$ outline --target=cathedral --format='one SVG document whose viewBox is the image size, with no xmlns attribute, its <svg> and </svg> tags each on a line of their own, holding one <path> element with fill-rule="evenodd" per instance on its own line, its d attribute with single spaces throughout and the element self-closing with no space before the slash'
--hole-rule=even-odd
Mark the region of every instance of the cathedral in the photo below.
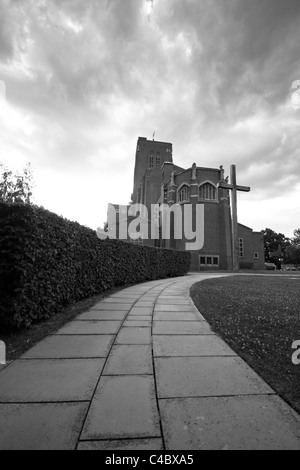
<svg viewBox="0 0 300 470">
<path fill-rule="evenodd" d="M 131 197 L 133 204 L 142 204 L 146 207 L 150 215 L 152 205 L 183 206 L 188 205 L 196 210 L 196 205 L 201 205 L 204 213 L 203 236 L 203 242 L 200 250 L 191 250 L 192 263 L 191 271 L 205 271 L 218 270 L 231 271 L 233 267 L 233 252 L 234 248 L 232 216 L 229 185 L 224 173 L 223 167 L 217 168 L 208 168 L 200 167 L 194 164 L 188 169 L 181 168 L 173 163 L 173 148 L 171 143 L 160 142 L 140 137 L 137 143 L 135 162 L 133 193 Z M 262 232 L 254 232 L 251 228 L 238 223 L 236 241 L 236 257 L 240 269 L 259 270 L 265 270 L 263 236 Z M 174 219 L 170 239 L 162 239 L 161 234 L 154 239 L 150 237 L 134 241 L 147 245 L 178 250 L 185 250 L 187 245 L 184 237 L 174 237 Z M 118 225 L 122 216 L 120 206 L 112 205 L 119 214 Z M 130 242 L 130 233 L 128 239 Z"/>
</svg>

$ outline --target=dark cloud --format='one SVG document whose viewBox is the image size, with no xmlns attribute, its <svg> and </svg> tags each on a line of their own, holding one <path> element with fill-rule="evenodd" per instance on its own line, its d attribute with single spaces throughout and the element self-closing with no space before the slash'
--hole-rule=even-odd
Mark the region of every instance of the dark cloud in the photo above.
<svg viewBox="0 0 300 470">
<path fill-rule="evenodd" d="M 3 0 L 0 4 L 0 62 L 7 63 L 13 59 L 15 52 L 15 50 L 18 45 L 18 40 L 19 34 L 22 29 L 22 24 L 15 22 L 16 18 L 13 6 L 9 0 Z"/>
<path fill-rule="evenodd" d="M 272 108 L 286 98 L 288 91 L 288 85 L 300 72 L 298 57 L 299 42 L 300 4 L 295 0 L 262 0 L 249 1 L 245 0 L 229 0 L 225 2 L 218 0 L 204 0 L 200 2 L 185 2 L 176 0 L 163 2 L 164 8 L 158 3 L 158 9 L 163 8 L 161 18 L 159 23 L 161 30 L 165 31 L 171 41 L 174 41 L 179 32 L 183 32 L 192 49 L 194 73 L 194 80 L 199 80 L 199 103 L 201 99 L 209 119 L 217 117 L 222 109 L 222 119 L 227 117 L 231 120 L 234 114 L 248 114 L 256 111 L 259 103 Z M 207 96 L 202 100 L 206 90 Z M 241 106 L 244 100 L 246 106 Z"/>
<path fill-rule="evenodd" d="M 280 47 L 281 43 L 286 41 L 287 35 L 299 24 L 300 8 L 300 3 L 296 0 L 253 0 L 250 2 L 237 0 L 235 3 L 235 11 L 234 18 L 241 26 L 244 32 L 242 45 L 244 60 L 252 62 L 258 60 L 263 60 L 272 53 L 274 49 Z"/>
<path fill-rule="evenodd" d="M 13 55 L 13 45 L 11 41 L 9 40 L 8 35 L 7 27 L 5 23 L 5 18 L 3 15 L 3 5 L 1 6 L 0 4 L 0 60 L 4 62 L 7 62 Z"/>
</svg>

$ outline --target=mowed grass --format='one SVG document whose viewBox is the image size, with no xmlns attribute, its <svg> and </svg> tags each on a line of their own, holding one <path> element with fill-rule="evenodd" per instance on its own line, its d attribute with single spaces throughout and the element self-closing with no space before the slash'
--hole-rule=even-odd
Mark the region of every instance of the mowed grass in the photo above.
<svg viewBox="0 0 300 470">
<path fill-rule="evenodd" d="M 231 347 L 238 354 L 280 395 L 300 413 L 300 365 L 296 366 L 292 364 L 292 346 L 293 342 L 300 339 L 300 275 L 297 280 L 286 277 L 247 276 L 243 275 L 206 280 L 194 285 L 191 290 L 191 295 L 197 307 L 216 333 L 220 335 Z"/>
</svg>

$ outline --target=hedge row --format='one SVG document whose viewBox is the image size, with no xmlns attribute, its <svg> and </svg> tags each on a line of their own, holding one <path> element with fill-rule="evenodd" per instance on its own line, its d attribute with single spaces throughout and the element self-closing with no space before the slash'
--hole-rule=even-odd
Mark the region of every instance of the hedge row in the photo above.
<svg viewBox="0 0 300 470">
<path fill-rule="evenodd" d="M 100 293 L 117 286 L 162 278 L 184 275 L 190 268 L 190 253 L 145 247 L 116 240 L 99 240 L 94 231 L 58 216 L 42 208 L 21 204 L 10 204 L 0 203 L 0 327 L 21 328 L 30 326 L 32 323 L 46 319 L 63 307 L 80 300 Z"/>
</svg>

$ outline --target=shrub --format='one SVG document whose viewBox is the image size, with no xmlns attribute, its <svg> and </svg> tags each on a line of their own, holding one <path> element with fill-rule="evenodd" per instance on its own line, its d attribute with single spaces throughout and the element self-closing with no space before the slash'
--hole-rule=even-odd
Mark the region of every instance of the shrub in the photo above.
<svg viewBox="0 0 300 470">
<path fill-rule="evenodd" d="M 46 319 L 57 312 L 63 307 L 80 300 L 100 293 L 113 287 L 157 279 L 183 275 L 188 272 L 190 264 L 190 253 L 159 249 L 132 244 L 116 240 L 99 240 L 93 230 L 67 220 L 42 208 L 21 204 L 0 203 L 0 327 L 21 328 L 30 326 L 32 323 Z"/>
</svg>

